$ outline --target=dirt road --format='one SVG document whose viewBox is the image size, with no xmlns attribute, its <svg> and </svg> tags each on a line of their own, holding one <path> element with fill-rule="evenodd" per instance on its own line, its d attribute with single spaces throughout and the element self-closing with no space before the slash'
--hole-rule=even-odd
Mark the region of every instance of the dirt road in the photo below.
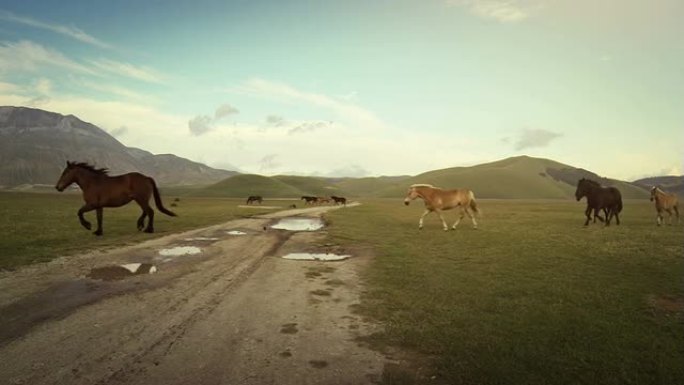
<svg viewBox="0 0 684 385">
<path fill-rule="evenodd" d="M 322 244 L 325 230 L 296 232 L 269 228 L 279 217 L 318 216 L 332 206 L 286 211 L 245 219 L 152 240 L 135 246 L 60 259 L 0 275 L 0 383 L 23 384 L 362 384 L 377 382 L 389 360 L 358 342 L 357 337 L 372 333 L 378 327 L 366 322 L 352 311 L 361 291 L 357 274 L 370 257 L 361 255 L 335 262 L 286 260 L 280 257 L 291 252 L 335 252 L 335 246 Z M 155 265 L 156 273 L 134 275 L 114 266 L 133 263 Z M 196 253 L 175 256 L 182 251 Z"/>
</svg>

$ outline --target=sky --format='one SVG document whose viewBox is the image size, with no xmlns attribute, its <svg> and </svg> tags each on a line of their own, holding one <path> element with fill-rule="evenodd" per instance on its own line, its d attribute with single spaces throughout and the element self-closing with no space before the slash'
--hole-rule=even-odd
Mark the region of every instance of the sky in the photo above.
<svg viewBox="0 0 684 385">
<path fill-rule="evenodd" d="M 339 176 L 415 175 L 429 170 L 472 165 L 520 155 L 548 158 L 613 178 L 632 180 L 651 175 L 684 175 L 684 0 L 500 0 L 192 1 L 12 1 L 0 0 L 0 105 L 27 106 L 76 116 L 104 129 L 127 146 L 141 148 L 154 153 L 171 153 L 216 167 L 266 175 L 285 174 Z"/>
</svg>

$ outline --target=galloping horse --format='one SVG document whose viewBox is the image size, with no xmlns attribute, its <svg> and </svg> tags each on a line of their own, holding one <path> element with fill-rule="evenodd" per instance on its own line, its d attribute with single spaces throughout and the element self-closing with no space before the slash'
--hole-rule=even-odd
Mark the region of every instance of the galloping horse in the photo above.
<svg viewBox="0 0 684 385">
<path fill-rule="evenodd" d="M 253 196 L 249 196 L 246 202 L 247 205 L 249 205 L 255 202 L 259 204 L 261 204 L 263 200 L 263 199 L 261 196 L 257 195 L 251 195 Z"/>
<path fill-rule="evenodd" d="M 655 185 L 651 190 L 651 195 L 650 200 L 655 202 L 655 206 L 657 213 L 657 225 L 660 226 L 663 221 L 663 217 L 662 212 L 665 211 L 669 214 L 669 224 L 672 225 L 672 211 L 674 211 L 676 215 L 677 224 L 679 224 L 678 198 L 676 194 L 668 193 L 661 190 Z"/>
<path fill-rule="evenodd" d="M 621 195 L 620 191 L 614 187 L 604 187 L 592 180 L 581 178 L 578 182 L 575 194 L 577 201 L 580 201 L 582 197 L 587 197 L 587 206 L 585 213 L 587 218 L 584 225 L 587 226 L 591 218 L 591 211 L 594 210 L 594 223 L 597 217 L 603 222 L 603 218 L 597 213 L 603 209 L 605 216 L 605 226 L 609 226 L 613 215 L 616 220 L 616 224 L 620 225 L 619 214 L 623 208 Z"/>
<path fill-rule="evenodd" d="M 477 223 L 474 215 L 469 212 L 470 209 L 475 213 L 479 213 L 474 194 L 471 190 L 465 189 L 444 190 L 428 184 L 415 184 L 410 186 L 404 201 L 405 205 L 409 205 L 411 201 L 419 197 L 423 199 L 426 209 L 420 218 L 419 223 L 419 229 L 423 229 L 423 220 L 425 216 L 431 212 L 435 212 L 440 218 L 442 222 L 444 230 L 448 231 L 448 226 L 442 215 L 441 211 L 459 207 L 461 211 L 460 216 L 453 225 L 451 229 L 455 229 L 465 214 L 472 220 L 473 228 L 477 228 Z"/>
<path fill-rule="evenodd" d="M 346 206 L 347 199 L 343 197 L 333 196 L 331 196 L 331 199 L 334 201 L 335 205 L 342 204 Z"/>
<path fill-rule="evenodd" d="M 65 168 L 55 187 L 60 192 L 73 183 L 77 184 L 81 189 L 85 203 L 78 211 L 78 217 L 82 226 L 90 231 L 92 225 L 82 216 L 86 212 L 96 210 L 97 224 L 97 230 L 93 233 L 98 236 L 103 234 L 102 227 L 103 207 L 119 207 L 128 203 L 132 200 L 136 201 L 143 211 L 137 222 L 138 231 L 144 228 L 144 218 L 149 217 L 148 224 L 144 231 L 148 233 L 153 233 L 154 210 L 149 205 L 150 196 L 152 196 L 159 211 L 170 216 L 176 216 L 176 214 L 164 208 L 155 182 L 152 178 L 135 172 L 117 176 L 109 176 L 106 168 L 98 169 L 86 163 L 72 162 L 67 161 Z"/>
<path fill-rule="evenodd" d="M 313 196 L 303 196 L 299 199 L 305 201 L 305 204 L 309 205 L 314 203 L 317 201 L 317 197 Z"/>
</svg>

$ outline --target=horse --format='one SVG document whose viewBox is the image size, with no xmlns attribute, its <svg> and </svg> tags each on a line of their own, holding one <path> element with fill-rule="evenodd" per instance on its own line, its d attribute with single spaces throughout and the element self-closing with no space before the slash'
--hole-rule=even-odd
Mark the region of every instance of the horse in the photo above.
<svg viewBox="0 0 684 385">
<path fill-rule="evenodd" d="M 331 199 L 327 197 L 316 197 L 315 203 L 318 204 L 326 204 L 331 202 Z"/>
<path fill-rule="evenodd" d="M 309 205 L 314 203 L 317 201 L 317 197 L 313 196 L 303 196 L 299 199 L 305 201 L 305 204 Z"/>
<path fill-rule="evenodd" d="M 75 182 L 82 191 L 85 203 L 78 211 L 78 217 L 81 224 L 86 230 L 91 230 L 91 223 L 84 219 L 83 213 L 96 210 L 97 229 L 93 234 L 100 237 L 103 233 L 102 227 L 103 207 L 121 207 L 134 199 L 143 211 L 137 222 L 138 231 L 143 230 L 145 217 L 150 217 L 144 232 L 149 233 L 154 233 L 154 211 L 149 204 L 150 196 L 153 196 L 157 209 L 166 215 L 173 216 L 178 216 L 163 206 L 159 192 L 153 178 L 134 172 L 116 176 L 109 176 L 106 168 L 96 168 L 88 163 L 67 161 L 64 169 L 55 187 L 60 192 Z"/>
<path fill-rule="evenodd" d="M 334 201 L 335 205 L 341 204 L 346 206 L 347 199 L 343 197 L 333 196 L 331 196 L 331 199 Z"/>
<path fill-rule="evenodd" d="M 423 199 L 426 209 L 420 218 L 419 223 L 419 229 L 423 229 L 423 220 L 425 216 L 434 211 L 438 215 L 442 222 L 444 230 L 448 231 L 448 226 L 442 215 L 441 211 L 456 208 L 461 208 L 460 216 L 453 225 L 451 229 L 455 229 L 466 214 L 472 220 L 473 228 L 477 229 L 477 222 L 474 214 L 481 213 L 476 203 L 474 193 L 468 189 L 458 189 L 446 190 L 427 184 L 415 184 L 410 186 L 404 201 L 404 204 L 408 206 L 411 201 L 419 197 Z M 469 211 L 472 210 L 473 214 Z"/>
<path fill-rule="evenodd" d="M 605 226 L 609 226 L 613 215 L 616 220 L 616 224 L 620 225 L 619 214 L 623 207 L 621 193 L 616 187 L 603 187 L 597 182 L 583 178 L 578 181 L 575 197 L 579 202 L 583 196 L 587 198 L 587 207 L 585 211 L 586 218 L 585 225 L 586 227 L 591 219 L 591 212 L 594 211 L 594 223 L 597 217 L 602 221 L 603 220 L 598 213 L 602 209 L 606 217 L 605 220 Z"/>
<path fill-rule="evenodd" d="M 263 199 L 261 196 L 257 195 L 251 195 L 253 196 L 249 196 L 246 202 L 247 205 L 253 204 L 255 202 L 259 204 L 261 204 L 263 200 Z"/>
<path fill-rule="evenodd" d="M 672 211 L 675 211 L 677 224 L 679 223 L 678 198 L 676 194 L 671 193 L 667 193 L 663 191 L 658 187 L 654 186 L 651 190 L 650 201 L 655 201 L 655 206 L 657 213 L 656 221 L 658 226 L 660 226 L 664 220 L 662 214 L 665 210 L 669 215 L 669 224 L 672 225 Z"/>
</svg>

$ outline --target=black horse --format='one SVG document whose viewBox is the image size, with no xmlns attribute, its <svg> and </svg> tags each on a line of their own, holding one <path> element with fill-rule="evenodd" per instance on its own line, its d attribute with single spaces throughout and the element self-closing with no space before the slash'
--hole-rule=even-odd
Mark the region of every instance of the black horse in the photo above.
<svg viewBox="0 0 684 385">
<path fill-rule="evenodd" d="M 587 226 L 591 218 L 591 212 L 594 211 L 594 223 L 597 218 L 602 221 L 604 220 L 599 214 L 599 210 L 603 210 L 605 217 L 605 225 L 609 226 L 613 215 L 616 220 L 616 224 L 620 225 L 619 214 L 623 208 L 621 195 L 620 191 L 614 187 L 603 187 L 598 183 L 592 180 L 581 178 L 578 182 L 575 195 L 578 202 L 582 197 L 587 197 L 587 206 L 585 214 L 587 218 L 584 225 Z"/>
<path fill-rule="evenodd" d="M 331 196 L 332 199 L 336 205 L 339 204 L 345 205 L 346 206 L 347 199 L 343 197 L 333 196 Z"/>
<path fill-rule="evenodd" d="M 261 196 L 257 195 L 252 195 L 254 196 L 249 196 L 246 203 L 248 205 L 256 202 L 257 203 L 261 204 L 263 200 L 263 199 Z"/>
<path fill-rule="evenodd" d="M 302 200 L 304 200 L 306 205 L 310 204 L 314 204 L 317 200 L 318 198 L 314 196 L 303 196 L 299 199 Z"/>
</svg>

